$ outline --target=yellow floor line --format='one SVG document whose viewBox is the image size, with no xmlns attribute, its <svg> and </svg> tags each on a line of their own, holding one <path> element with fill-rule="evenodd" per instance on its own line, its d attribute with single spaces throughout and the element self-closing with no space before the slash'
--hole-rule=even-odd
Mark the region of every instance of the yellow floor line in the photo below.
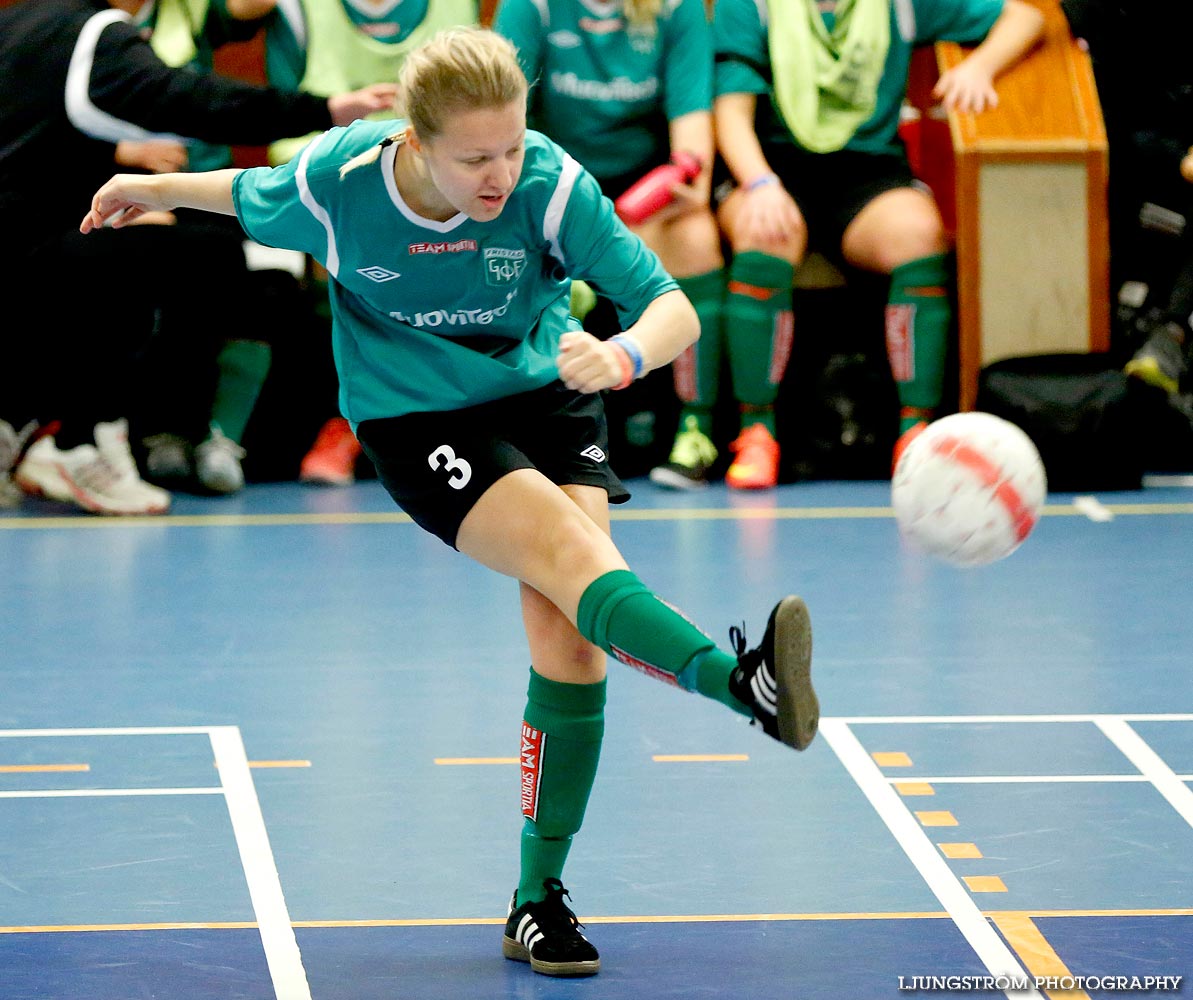
<svg viewBox="0 0 1193 1000">
<path fill-rule="evenodd" d="M 86 772 L 90 770 L 90 764 L 42 764 L 40 765 L 0 765 L 0 773 L 52 773 L 75 772 Z"/>
<path fill-rule="evenodd" d="M 775 922 L 949 919 L 946 912 L 925 911 L 919 912 L 879 912 L 776 914 L 772 913 L 647 916 L 584 916 L 584 922 L 593 924 Z M 1193 916 L 1193 908 L 1173 908 L 1169 909 L 1051 910 L 1047 911 L 983 911 L 984 915 L 996 923 L 1010 941 L 1012 936 L 1005 928 L 1017 933 L 1026 946 L 1032 940 L 1025 928 L 1024 920 L 1040 935 L 1032 920 L 1042 918 L 1108 918 L 1150 916 Z M 62 933 L 71 932 L 179 930 L 196 929 L 251 929 L 259 926 L 254 922 L 171 922 L 167 923 L 128 923 L 65 925 L 0 926 L 0 934 Z M 434 918 L 355 920 L 294 920 L 293 927 L 300 928 L 407 927 L 436 926 L 482 926 L 504 924 L 504 917 L 489 918 Z"/>
<path fill-rule="evenodd" d="M 1003 914 L 991 918 L 1023 963 L 1028 973 L 1037 977 L 1046 977 L 1059 979 L 1073 975 L 1040 931 L 1030 916 L 1025 914 Z M 1053 1000 L 1091 1000 L 1085 990 L 1074 988 L 1059 990 L 1044 990 L 1045 994 Z"/>
</svg>

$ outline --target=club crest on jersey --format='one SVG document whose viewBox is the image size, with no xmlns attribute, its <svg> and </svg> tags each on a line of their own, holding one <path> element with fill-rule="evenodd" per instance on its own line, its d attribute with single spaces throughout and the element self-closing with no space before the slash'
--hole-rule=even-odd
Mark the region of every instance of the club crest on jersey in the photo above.
<svg viewBox="0 0 1193 1000">
<path fill-rule="evenodd" d="M 512 284 L 518 280 L 525 266 L 527 253 L 524 249 L 514 249 L 487 247 L 483 253 L 486 283 L 491 286 L 499 286 Z"/>
</svg>

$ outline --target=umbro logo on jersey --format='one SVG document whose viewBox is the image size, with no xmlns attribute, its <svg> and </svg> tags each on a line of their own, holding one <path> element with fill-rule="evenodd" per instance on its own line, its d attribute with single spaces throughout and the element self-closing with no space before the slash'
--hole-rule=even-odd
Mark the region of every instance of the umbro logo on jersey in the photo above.
<svg viewBox="0 0 1193 1000">
<path fill-rule="evenodd" d="M 565 49 L 575 48 L 581 45 L 581 39 L 579 35 L 569 30 L 558 30 L 550 33 L 547 37 L 549 44 L 558 48 Z"/>
<path fill-rule="evenodd" d="M 587 457 L 598 463 L 605 461 L 607 456 L 599 446 L 595 445 L 590 445 L 580 453 L 582 456 Z"/>
<path fill-rule="evenodd" d="M 377 265 L 357 269 L 357 273 L 377 283 L 383 283 L 400 277 L 400 273 L 388 269 Z"/>
</svg>

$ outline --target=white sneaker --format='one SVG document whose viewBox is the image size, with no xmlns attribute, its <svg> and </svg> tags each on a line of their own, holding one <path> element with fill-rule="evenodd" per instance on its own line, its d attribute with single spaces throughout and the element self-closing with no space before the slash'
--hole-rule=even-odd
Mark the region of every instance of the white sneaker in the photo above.
<svg viewBox="0 0 1193 1000">
<path fill-rule="evenodd" d="M 143 513 L 163 513 L 170 508 L 171 496 L 167 491 L 143 481 L 140 476 L 128 442 L 128 424 L 124 418 L 109 422 L 95 424 L 94 436 L 99 453 L 119 477 L 120 495 L 130 498 L 138 498 L 145 508 Z"/>
<path fill-rule="evenodd" d="M 112 515 L 162 514 L 168 507 L 168 493 L 165 506 L 150 502 L 146 496 L 128 488 L 128 481 L 122 478 L 95 446 L 84 444 L 65 451 L 58 449 L 53 436 L 46 436 L 34 443 L 27 451 L 14 476 L 16 482 L 28 493 L 74 504 L 93 513 Z"/>
<path fill-rule="evenodd" d="M 242 447 L 223 434 L 218 425 L 212 423 L 209 437 L 195 448 L 195 464 L 197 477 L 204 487 L 216 493 L 231 494 L 240 491 L 244 485 L 244 476 L 241 462 L 247 453 Z"/>
</svg>

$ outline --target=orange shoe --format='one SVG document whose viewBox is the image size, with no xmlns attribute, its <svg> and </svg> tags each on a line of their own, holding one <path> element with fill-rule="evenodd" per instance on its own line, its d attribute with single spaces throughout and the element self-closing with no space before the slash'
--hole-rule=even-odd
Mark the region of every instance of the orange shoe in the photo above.
<svg viewBox="0 0 1193 1000">
<path fill-rule="evenodd" d="M 763 424 L 756 422 L 741 432 L 735 441 L 730 444 L 730 450 L 737 455 L 726 474 L 726 482 L 733 489 L 768 489 L 777 486 L 780 448 L 775 439 Z"/>
<path fill-rule="evenodd" d="M 362 450 L 347 420 L 337 417 L 326 422 L 321 429 L 312 448 L 303 459 L 300 468 L 300 480 L 306 482 L 327 485 L 349 485 L 355 481 L 355 463 Z"/>
</svg>

